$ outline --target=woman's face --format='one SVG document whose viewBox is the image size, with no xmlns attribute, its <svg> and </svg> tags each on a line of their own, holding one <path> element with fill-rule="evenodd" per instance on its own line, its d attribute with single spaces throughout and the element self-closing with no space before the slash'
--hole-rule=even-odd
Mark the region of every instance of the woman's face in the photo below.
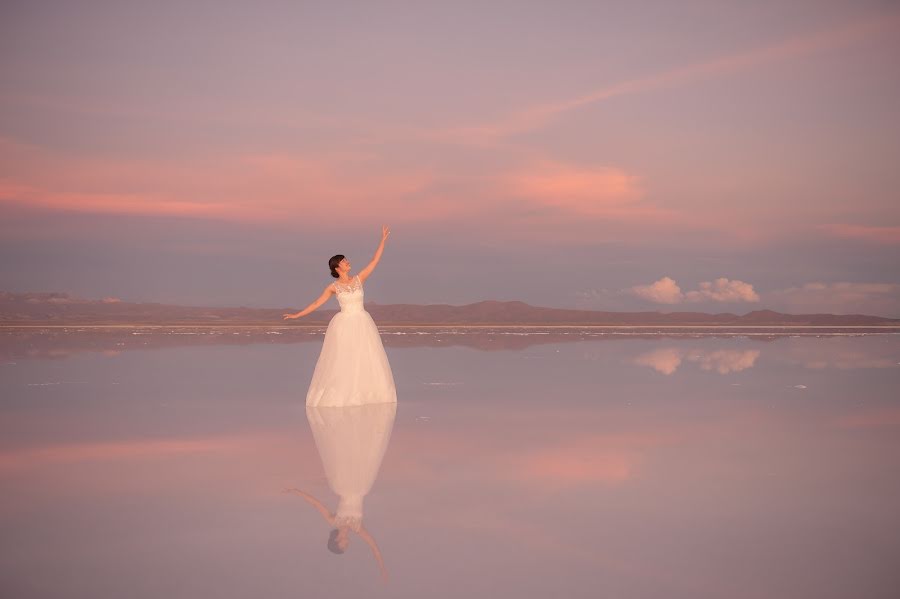
<svg viewBox="0 0 900 599">
<path fill-rule="evenodd" d="M 350 539 L 349 536 L 349 530 L 345 527 L 341 527 L 337 536 L 336 541 L 340 549 L 345 551 L 349 544 Z"/>
<path fill-rule="evenodd" d="M 350 270 L 351 266 L 349 261 L 345 258 L 340 261 L 339 266 L 339 270 L 344 271 L 342 272 L 347 272 Z"/>
</svg>

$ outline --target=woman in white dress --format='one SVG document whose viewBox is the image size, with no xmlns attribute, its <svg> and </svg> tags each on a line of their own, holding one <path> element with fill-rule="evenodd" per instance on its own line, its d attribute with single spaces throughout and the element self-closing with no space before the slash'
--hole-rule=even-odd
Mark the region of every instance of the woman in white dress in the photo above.
<svg viewBox="0 0 900 599">
<path fill-rule="evenodd" d="M 396 403 L 397 399 L 391 368 L 376 325 L 368 312 L 363 307 L 363 284 L 379 262 L 390 230 L 384 225 L 381 242 L 371 262 L 355 277 L 350 276 L 351 263 L 342 255 L 333 256 L 329 261 L 332 276 L 338 280 L 328 285 L 318 299 L 297 314 L 283 314 L 284 319 L 296 319 L 313 312 L 333 295 L 337 297 L 341 309 L 329 322 L 322 347 L 306 397 L 306 406 L 353 406 L 382 403 Z"/>
<path fill-rule="evenodd" d="M 332 529 L 328 541 L 328 550 L 341 555 L 348 547 L 353 532 L 369 546 L 384 579 L 388 576 L 381 553 L 373 536 L 363 524 L 363 500 L 373 486 L 389 442 L 396 413 L 396 403 L 381 403 L 351 407 L 306 407 L 307 417 L 330 488 L 339 498 L 337 509 L 333 512 L 314 496 L 297 488 L 285 489 L 300 496 L 316 509 Z"/>
</svg>

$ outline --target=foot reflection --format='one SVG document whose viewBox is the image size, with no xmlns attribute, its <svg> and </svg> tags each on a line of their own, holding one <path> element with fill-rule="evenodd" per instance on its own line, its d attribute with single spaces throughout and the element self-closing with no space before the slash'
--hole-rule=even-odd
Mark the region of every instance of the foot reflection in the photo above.
<svg viewBox="0 0 900 599">
<path fill-rule="evenodd" d="M 385 452 L 389 442 L 396 413 L 396 402 L 348 407 L 306 407 L 307 416 L 330 488 L 340 498 L 336 509 L 333 513 L 318 499 L 301 489 L 287 489 L 304 499 L 318 511 L 332 528 L 327 543 L 328 550 L 341 555 L 348 547 L 352 533 L 356 533 L 370 548 L 378 564 L 382 577 L 387 580 L 387 574 L 380 551 L 375 540 L 362 523 L 364 498 L 371 488 L 376 478 Z"/>
</svg>

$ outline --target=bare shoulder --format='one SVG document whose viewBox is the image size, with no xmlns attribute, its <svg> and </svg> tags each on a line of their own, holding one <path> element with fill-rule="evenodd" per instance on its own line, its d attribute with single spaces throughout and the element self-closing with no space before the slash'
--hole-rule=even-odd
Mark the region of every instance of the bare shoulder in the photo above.
<svg viewBox="0 0 900 599">
<path fill-rule="evenodd" d="M 333 283 L 329 283 L 326 287 L 323 293 L 324 294 L 330 294 L 335 293 L 335 287 Z"/>
</svg>

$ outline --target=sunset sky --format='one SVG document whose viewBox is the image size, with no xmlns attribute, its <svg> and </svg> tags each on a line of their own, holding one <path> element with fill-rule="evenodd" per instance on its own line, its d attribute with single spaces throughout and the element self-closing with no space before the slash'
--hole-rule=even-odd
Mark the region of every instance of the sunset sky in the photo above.
<svg viewBox="0 0 900 599">
<path fill-rule="evenodd" d="M 357 271 L 365 266 L 378 244 L 382 223 L 392 230 L 381 265 L 367 284 L 367 302 L 464 304 L 485 299 L 522 300 L 535 305 L 621 310 L 855 312 L 900 317 L 900 2 L 885 0 L 566 2 L 55 2 L 3 1 L 0 17 L 0 291 L 65 291 L 81 297 L 190 304 L 304 307 L 329 283 L 327 259 L 345 253 Z"/>
</svg>

